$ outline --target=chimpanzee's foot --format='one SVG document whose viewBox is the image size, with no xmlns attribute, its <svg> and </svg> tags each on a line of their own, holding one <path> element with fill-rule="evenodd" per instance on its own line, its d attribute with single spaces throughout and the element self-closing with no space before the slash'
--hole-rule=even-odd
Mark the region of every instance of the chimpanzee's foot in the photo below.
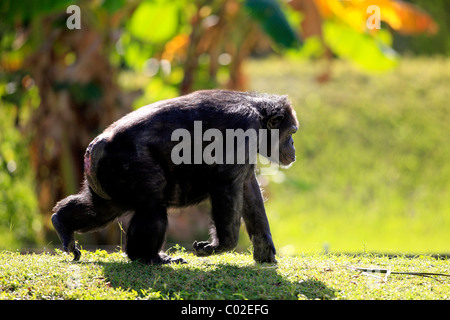
<svg viewBox="0 0 450 320">
<path fill-rule="evenodd" d="M 57 232 L 58 236 L 62 242 L 63 246 L 65 252 L 72 252 L 74 255 L 74 261 L 78 261 L 80 259 L 81 253 L 79 249 L 77 248 L 75 244 L 74 233 L 67 230 L 59 220 L 57 213 L 53 214 L 51 219 L 54 227 Z"/>
<path fill-rule="evenodd" d="M 210 243 L 211 242 L 205 241 L 198 241 L 200 242 L 194 241 L 193 246 L 196 255 L 199 256 L 208 256 L 213 254 L 214 253 L 218 253 L 217 250 L 217 246 Z"/>
<path fill-rule="evenodd" d="M 130 259 L 133 261 L 137 261 L 145 264 L 158 265 L 174 263 L 177 264 L 185 264 L 188 262 L 182 258 L 175 258 L 161 252 L 156 256 L 152 258 L 143 258 L 131 257 Z"/>
<path fill-rule="evenodd" d="M 228 241 L 224 241 L 224 244 L 220 243 L 212 243 L 208 241 L 199 241 L 201 242 L 194 241 L 193 246 L 196 255 L 199 256 L 208 256 L 214 254 L 218 254 L 226 252 L 231 251 L 236 248 L 236 243 L 235 243 L 231 241 L 227 242 Z"/>
<path fill-rule="evenodd" d="M 172 263 L 179 264 L 187 264 L 187 261 L 182 258 L 175 258 L 163 253 L 159 253 L 159 261 L 157 258 L 156 264 L 168 264 Z"/>
</svg>

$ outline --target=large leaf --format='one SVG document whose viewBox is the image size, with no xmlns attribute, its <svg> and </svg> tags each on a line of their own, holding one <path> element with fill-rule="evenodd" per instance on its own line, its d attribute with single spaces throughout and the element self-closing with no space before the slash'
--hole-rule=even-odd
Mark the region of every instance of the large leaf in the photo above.
<svg viewBox="0 0 450 320">
<path fill-rule="evenodd" d="M 288 22 L 277 1 L 273 0 L 246 0 L 245 5 L 252 17 L 260 23 L 265 33 L 269 35 L 275 43 L 285 48 L 294 48 L 299 46 L 300 42 L 295 31 L 291 27 Z"/>
<path fill-rule="evenodd" d="M 132 16 L 128 24 L 128 29 L 133 36 L 145 41 L 153 43 L 161 43 L 169 40 L 176 34 L 178 26 L 178 16 L 179 10 L 177 1 L 145 1 L 140 4 Z"/>
<path fill-rule="evenodd" d="M 422 33 L 426 32 L 431 33 L 435 33 L 439 27 L 428 14 L 419 8 L 409 3 L 403 1 L 385 0 L 375 0 L 365 1 L 353 0 L 349 1 L 329 0 L 314 0 L 323 18 L 327 19 L 334 18 L 361 32 L 366 31 L 366 21 L 369 16 L 367 9 L 369 5 L 377 5 L 380 9 L 380 19 L 388 24 L 395 30 L 401 33 L 409 34 Z"/>
<path fill-rule="evenodd" d="M 360 33 L 349 26 L 331 21 L 324 21 L 323 26 L 323 31 L 325 43 L 329 46 L 332 51 L 340 57 L 350 60 L 366 70 L 379 71 L 389 70 L 397 65 L 397 53 L 391 48 L 379 39 L 369 36 L 368 34 Z"/>
<path fill-rule="evenodd" d="M 438 28 L 437 24 L 433 20 L 428 14 L 412 4 L 401 1 L 389 1 L 393 10 L 395 13 L 392 18 L 387 15 L 382 16 L 382 20 L 385 20 L 392 28 L 401 33 L 408 34 L 424 33 L 428 33 L 433 34 L 437 32 Z M 401 22 L 397 24 L 393 23 L 397 20 Z M 380 6 L 380 10 L 384 10 L 384 7 Z"/>
</svg>

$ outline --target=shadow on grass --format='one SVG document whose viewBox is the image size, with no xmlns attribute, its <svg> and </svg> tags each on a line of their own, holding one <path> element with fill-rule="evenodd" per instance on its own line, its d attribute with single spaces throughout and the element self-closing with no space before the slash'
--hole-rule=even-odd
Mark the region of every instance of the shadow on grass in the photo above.
<svg viewBox="0 0 450 320">
<path fill-rule="evenodd" d="M 207 299 L 248 299 L 252 300 L 265 299 L 281 299 L 285 300 L 292 299 L 335 299 L 335 290 L 327 286 L 320 281 L 313 279 L 302 280 L 298 278 L 294 281 L 286 279 L 277 272 L 276 266 L 237 266 L 226 264 L 213 264 L 205 266 L 193 266 L 185 265 L 177 267 L 165 266 L 150 266 L 137 263 L 118 263 L 107 262 L 99 264 L 104 268 L 104 274 L 112 287 L 133 290 L 143 297 L 161 299 L 184 299 L 188 300 Z"/>
</svg>

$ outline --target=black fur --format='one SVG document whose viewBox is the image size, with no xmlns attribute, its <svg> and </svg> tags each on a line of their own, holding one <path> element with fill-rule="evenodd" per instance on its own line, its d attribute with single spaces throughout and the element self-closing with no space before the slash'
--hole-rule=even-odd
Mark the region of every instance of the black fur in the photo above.
<svg viewBox="0 0 450 320">
<path fill-rule="evenodd" d="M 127 235 L 126 251 L 130 259 L 150 263 L 185 262 L 180 259 L 174 259 L 160 252 L 164 241 L 167 228 L 167 208 L 192 205 L 209 198 L 212 205 L 212 217 L 214 225 L 210 241 L 194 242 L 193 247 L 199 257 L 234 249 L 237 243 L 241 216 L 243 218 L 254 248 L 254 259 L 259 262 L 275 262 L 275 252 L 260 190 L 255 174 L 255 164 L 174 164 L 171 159 L 171 151 L 178 141 L 171 141 L 172 131 L 183 127 L 192 133 L 194 121 L 201 119 L 204 131 L 213 127 L 225 133 L 225 129 L 280 129 L 280 165 L 288 165 L 295 160 L 295 150 L 293 146 L 292 134 L 297 130 L 298 123 L 294 112 L 286 97 L 219 90 L 199 91 L 198 92 L 145 106 L 116 121 L 90 144 L 85 154 L 85 183 L 80 193 L 67 197 L 55 205 L 52 221 L 66 251 L 73 252 L 77 261 L 81 255 L 74 242 L 74 232 L 89 232 L 102 227 L 127 212 L 133 213 Z"/>
</svg>

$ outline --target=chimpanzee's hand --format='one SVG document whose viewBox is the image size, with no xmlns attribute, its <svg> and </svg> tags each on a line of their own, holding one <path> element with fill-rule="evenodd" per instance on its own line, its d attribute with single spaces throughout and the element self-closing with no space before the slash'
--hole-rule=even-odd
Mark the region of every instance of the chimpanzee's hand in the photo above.
<svg viewBox="0 0 450 320">
<path fill-rule="evenodd" d="M 270 235 L 264 236 L 254 236 L 252 240 L 253 244 L 253 250 L 254 250 L 253 254 L 254 260 L 260 263 L 277 263 L 275 256 L 276 251 L 272 240 Z"/>
</svg>

